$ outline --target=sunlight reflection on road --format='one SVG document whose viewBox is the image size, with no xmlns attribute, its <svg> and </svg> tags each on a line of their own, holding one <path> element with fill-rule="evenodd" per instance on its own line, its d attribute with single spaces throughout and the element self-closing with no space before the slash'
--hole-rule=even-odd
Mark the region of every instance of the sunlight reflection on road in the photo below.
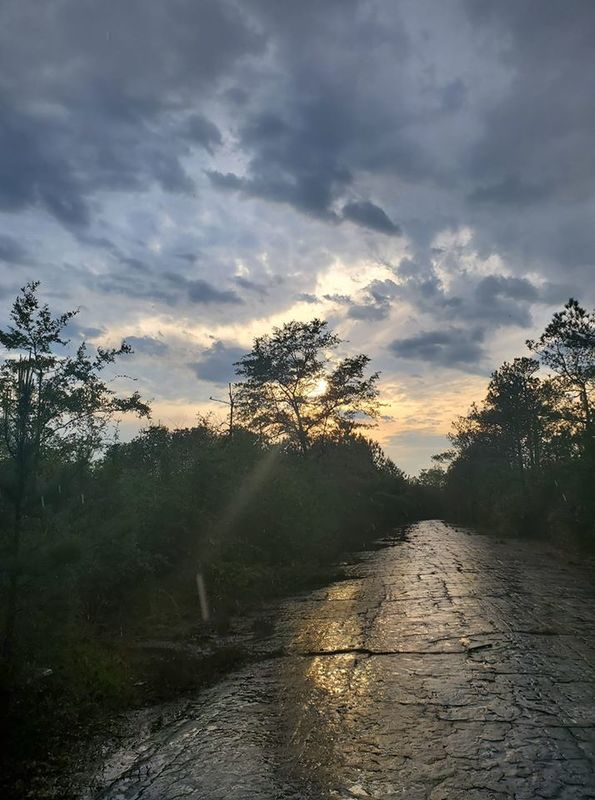
<svg viewBox="0 0 595 800">
<path fill-rule="evenodd" d="M 283 665 L 282 682 L 288 689 L 280 699 L 281 719 L 285 728 L 294 774 L 304 781 L 323 787 L 336 785 L 340 777 L 341 756 L 337 749 L 345 722 L 341 713 L 342 708 L 352 707 L 355 702 L 365 702 L 365 697 L 357 698 L 354 692 L 354 673 L 357 668 L 357 656 L 348 653 L 329 656 L 325 655 L 287 659 Z M 360 646 L 364 635 L 361 617 L 358 613 L 358 601 L 362 582 L 355 580 L 336 584 L 328 588 L 319 602 L 309 604 L 306 612 L 295 622 L 290 644 L 291 651 L 299 653 L 308 652 L 329 653 L 339 649 Z"/>
</svg>

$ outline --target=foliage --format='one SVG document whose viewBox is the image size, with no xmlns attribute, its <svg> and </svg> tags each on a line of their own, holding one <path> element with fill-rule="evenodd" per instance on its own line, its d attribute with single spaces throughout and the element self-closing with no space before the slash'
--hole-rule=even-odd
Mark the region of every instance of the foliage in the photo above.
<svg viewBox="0 0 595 800">
<path fill-rule="evenodd" d="M 465 521 L 496 527 L 503 531 L 579 539 L 582 544 L 595 545 L 595 508 L 593 498 L 595 467 L 592 411 L 595 382 L 595 312 L 588 313 L 572 298 L 554 317 L 539 339 L 526 344 L 541 360 L 523 357 L 502 365 L 492 375 L 484 401 L 454 422 L 451 436 L 452 450 L 438 457 L 441 462 L 450 464 L 445 475 L 444 493 L 449 514 Z M 540 362 L 548 371 L 544 377 L 539 377 Z"/>
<path fill-rule="evenodd" d="M 2 440 L 9 457 L 18 465 L 23 464 L 30 478 L 45 454 L 58 452 L 65 457 L 88 457 L 99 444 L 101 433 L 109 419 L 117 412 L 133 411 L 147 417 L 150 409 L 140 399 L 138 391 L 127 397 L 119 397 L 99 375 L 120 356 L 132 351 L 126 343 L 117 349 L 99 348 L 91 355 L 85 342 L 81 343 L 73 355 L 69 355 L 67 349 L 69 342 L 64 337 L 64 329 L 78 312 L 73 310 L 53 318 L 47 305 L 40 306 L 37 294 L 38 283 L 28 283 L 15 300 L 11 313 L 12 325 L 0 333 L 0 343 L 8 353 L 0 369 L 0 394 L 2 402 Z"/>
<path fill-rule="evenodd" d="M 12 653 L 17 608 L 22 524 L 26 505 L 41 475 L 57 460 L 87 462 L 100 444 L 102 430 L 114 413 L 131 411 L 146 417 L 150 411 L 136 392 L 127 397 L 118 397 L 100 375 L 120 355 L 131 351 L 125 344 L 119 349 L 98 348 L 92 356 L 83 342 L 72 356 L 68 354 L 64 330 L 77 312 L 72 310 L 53 318 L 47 305 L 40 306 L 37 294 L 38 282 L 26 284 L 14 303 L 10 314 L 12 323 L 6 330 L 0 330 L 0 343 L 7 353 L 0 369 L 0 431 L 3 450 L 2 491 L 15 512 L 10 537 L 5 544 L 9 561 L 5 628 L 3 642 L 3 657 L 9 659 Z"/>
<path fill-rule="evenodd" d="M 589 313 L 571 297 L 561 312 L 557 312 L 541 336 L 537 341 L 527 340 L 528 347 L 538 355 L 543 363 L 553 371 L 563 391 L 571 396 L 575 412 L 573 419 L 580 420 L 587 429 L 594 424 L 593 415 L 593 406 L 595 394 L 595 310 Z"/>
<path fill-rule="evenodd" d="M 273 594 L 286 592 L 328 575 L 332 561 L 343 551 L 359 547 L 389 527 L 410 521 L 420 507 L 420 495 L 378 445 L 360 434 L 365 418 L 373 418 L 377 407 L 377 375 L 364 376 L 369 359 L 362 355 L 331 362 L 330 355 L 339 342 L 323 322 L 292 323 L 259 340 L 241 363 L 240 408 L 247 426 L 224 432 L 206 419 L 191 428 L 174 430 L 152 424 L 129 441 L 106 446 L 103 433 L 110 415 L 130 410 L 145 416 L 149 412 L 136 393 L 124 398 L 113 393 L 104 370 L 129 349 L 89 351 L 84 345 L 72 353 L 64 333 L 75 312 L 54 317 L 37 299 L 37 284 L 29 284 L 13 305 L 12 326 L 0 334 L 6 352 L 0 375 L 3 404 L 3 443 L 0 447 L 0 529 L 5 532 L 3 563 L 8 566 L 0 582 L 0 608 L 16 633 L 10 660 L 0 672 L 0 694 L 10 734 L 4 744 L 18 754 L 56 729 L 77 731 L 79 721 L 135 701 L 138 683 L 161 682 L 162 671 L 139 657 L 138 638 L 189 637 L 223 627 L 229 615 Z M 201 621 L 197 592 L 197 571 L 206 582 L 210 619 Z M 166 685 L 178 685 L 171 674 Z"/>
<path fill-rule="evenodd" d="M 322 439 L 336 439 L 350 434 L 366 425 L 366 419 L 374 419 L 378 412 L 377 372 L 365 378 L 365 371 L 370 359 L 361 354 L 332 363 L 330 354 L 342 341 L 328 330 L 326 322 L 315 319 L 308 323 L 290 322 L 274 330 L 272 334 L 259 337 L 255 340 L 253 349 L 236 364 L 237 374 L 244 380 L 239 384 L 236 399 L 240 421 L 249 428 L 276 441 L 286 441 L 304 453 L 308 452 L 316 441 Z"/>
</svg>

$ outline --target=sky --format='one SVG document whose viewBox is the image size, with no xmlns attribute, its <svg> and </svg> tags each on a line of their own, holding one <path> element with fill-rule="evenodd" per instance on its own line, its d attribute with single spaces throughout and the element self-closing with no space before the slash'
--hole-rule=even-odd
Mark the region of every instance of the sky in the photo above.
<svg viewBox="0 0 595 800">
<path fill-rule="evenodd" d="M 124 368 L 153 407 L 153 419 L 172 426 L 191 425 L 199 413 L 225 410 L 208 398 L 222 396 L 236 361 L 257 337 L 288 320 L 322 318 L 344 339 L 342 354 L 367 353 L 381 376 L 383 419 L 372 433 L 401 468 L 413 475 L 446 447 L 450 421 L 484 393 L 491 370 L 525 351 L 525 340 L 537 334 L 571 295 L 590 308 L 595 304 L 595 4 L 590 0 L 276 0 L 1 0 L 0 21 L 0 320 L 5 320 L 10 301 L 27 280 L 40 279 L 42 295 L 56 311 L 81 307 L 70 336 L 106 346 L 126 340 L 135 347 Z"/>
</svg>

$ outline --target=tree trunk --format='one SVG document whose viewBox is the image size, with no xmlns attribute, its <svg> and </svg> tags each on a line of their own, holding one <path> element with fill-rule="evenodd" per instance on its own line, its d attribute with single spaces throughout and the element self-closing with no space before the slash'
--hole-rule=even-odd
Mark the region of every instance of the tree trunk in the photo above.
<svg viewBox="0 0 595 800">
<path fill-rule="evenodd" d="M 308 437 L 304 428 L 300 412 L 298 403 L 294 400 L 292 404 L 297 424 L 298 442 L 303 455 L 307 454 L 309 447 Z"/>
<path fill-rule="evenodd" d="M 581 385 L 580 392 L 580 397 L 583 410 L 585 427 L 588 430 L 591 424 L 591 412 L 587 390 L 585 385 Z"/>
</svg>

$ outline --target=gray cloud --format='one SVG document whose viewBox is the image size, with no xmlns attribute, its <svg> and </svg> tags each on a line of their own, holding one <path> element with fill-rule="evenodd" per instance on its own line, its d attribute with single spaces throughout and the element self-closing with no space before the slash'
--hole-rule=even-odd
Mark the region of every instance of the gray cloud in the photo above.
<svg viewBox="0 0 595 800">
<path fill-rule="evenodd" d="M 188 365 L 199 379 L 211 382 L 217 384 L 224 384 L 234 380 L 235 376 L 234 364 L 244 355 L 246 350 L 234 345 L 228 345 L 220 341 L 216 341 L 205 353 L 202 357 L 195 362 Z"/>
<path fill-rule="evenodd" d="M 336 303 L 343 305 L 352 305 L 352 299 L 349 295 L 340 294 L 334 293 L 336 294 L 327 294 L 323 295 L 323 299 Z"/>
<path fill-rule="evenodd" d="M 268 293 L 269 287 L 261 283 L 252 280 L 244 276 L 234 276 L 233 280 L 239 287 L 257 295 L 262 298 L 266 297 Z"/>
<path fill-rule="evenodd" d="M 477 203 L 489 205 L 508 205 L 521 206 L 531 204 L 547 197 L 550 187 L 524 183 L 516 177 L 509 176 L 495 183 L 475 188 L 470 194 L 468 198 L 471 203 Z"/>
<path fill-rule="evenodd" d="M 208 306 L 232 305 L 241 306 L 244 301 L 235 291 L 219 287 L 204 279 L 191 277 L 172 271 L 160 271 L 145 265 L 136 259 L 120 259 L 130 268 L 126 271 L 116 267 L 97 276 L 78 269 L 77 278 L 93 291 L 111 295 L 121 295 L 127 297 L 129 303 L 136 301 L 148 301 L 170 307 L 199 305 Z M 75 270 L 69 267 L 70 272 L 75 275 Z"/>
<path fill-rule="evenodd" d="M 235 292 L 231 290 L 220 289 L 202 279 L 189 279 L 183 276 L 173 273 L 169 273 L 165 276 L 168 283 L 176 287 L 183 289 L 188 298 L 192 303 L 203 304 L 240 304 L 244 301 Z"/>
<path fill-rule="evenodd" d="M 168 116 L 210 91 L 241 57 L 258 49 L 262 40 L 240 12 L 228 3 L 211 0 L 198 4 L 184 0 L 168 8 L 155 0 L 134 0 L 125 7 L 111 0 L 100 4 L 48 1 L 34 11 L 28 1 L 6 0 L 0 12 L 0 70 L 2 74 L 2 124 L 0 128 L 0 209 L 8 211 L 40 207 L 73 230 L 89 225 L 91 217 L 91 198 L 101 189 L 142 191 L 155 182 L 168 192 L 192 192 L 194 184 L 181 165 L 181 158 L 194 142 L 211 152 L 221 141 L 220 131 L 199 113 L 190 113 L 176 134 L 168 129 Z"/>
<path fill-rule="evenodd" d="M 159 357 L 165 355 L 169 349 L 166 343 L 150 336 L 127 336 L 125 340 L 133 349 L 134 353 L 152 357 Z"/>
<path fill-rule="evenodd" d="M 191 301 L 200 304 L 220 303 L 227 304 L 241 304 L 242 300 L 236 293 L 230 290 L 220 290 L 214 287 L 207 282 L 202 280 L 187 281 L 188 295 Z"/>
<path fill-rule="evenodd" d="M 483 329 L 479 328 L 471 329 L 464 329 L 452 328 L 427 331 L 405 338 L 393 341 L 389 348 L 393 354 L 401 358 L 418 360 L 445 367 L 457 367 L 476 371 L 478 365 L 485 355 L 481 344 L 485 335 Z"/>
<path fill-rule="evenodd" d="M 30 259 L 26 250 L 20 242 L 10 236 L 0 235 L 0 260 L 10 263 L 15 264 L 23 263 L 29 261 Z"/>
<path fill-rule="evenodd" d="M 85 226 L 89 220 L 89 209 L 82 190 L 80 179 L 76 177 L 65 152 L 69 135 L 60 124 L 42 114 L 23 113 L 14 107 L 10 113 L 3 113 L 0 126 L 0 210 L 13 212 L 32 207 L 41 207 L 67 226 Z"/>
<path fill-rule="evenodd" d="M 391 350 L 416 368 L 415 359 L 470 370 L 487 346 L 497 353 L 503 329 L 529 327 L 541 306 L 560 303 L 573 294 L 589 305 L 594 296 L 595 210 L 595 105 L 591 102 L 595 30 L 591 1 L 573 0 L 571 11 L 557 3 L 469 0 L 432 4 L 432 14 L 420 3 L 339 0 L 272 3 L 267 0 L 177 0 L 172 4 L 146 0 L 92 2 L 73 0 L 5 0 L 0 9 L 0 222 L 10 236 L 0 240 L 0 256 L 10 264 L 15 283 L 30 278 L 30 258 L 55 297 L 83 301 L 105 328 L 146 315 L 220 323 L 226 311 L 240 324 L 286 314 L 294 301 L 335 303 L 331 321 L 362 340 L 368 322 L 375 321 L 375 343 L 391 337 L 387 324 L 407 325 L 407 318 L 390 313 L 396 305 L 417 324 Z M 331 266 L 331 278 L 343 263 L 366 287 L 351 298 L 332 289 L 320 298 L 311 293 Z M 386 269 L 387 282 L 364 278 L 371 261 Z M 398 253 L 407 255 L 396 268 L 389 266 Z M 390 357 L 376 344 L 378 359 Z"/>
<path fill-rule="evenodd" d="M 141 192 L 155 185 L 165 191 L 193 195 L 200 172 L 188 171 L 186 157 L 197 149 L 213 157 L 224 140 L 233 142 L 246 168 L 242 174 L 205 164 L 212 185 L 283 204 L 330 223 L 340 220 L 334 209 L 342 207 L 345 219 L 391 236 L 401 229 L 371 201 L 347 201 L 363 175 L 393 186 L 396 179 L 448 193 L 442 209 L 439 194 L 414 209 L 406 198 L 399 208 L 399 222 L 419 246 L 446 224 L 472 224 L 476 245 L 489 252 L 499 248 L 515 261 L 524 255 L 579 269 L 592 264 L 595 157 L 591 143 L 595 109 L 590 101 L 595 24 L 589 0 L 575 0 L 571 14 L 555 3 L 539 11 L 534 3 L 460 1 L 424 20 L 425 39 L 415 39 L 424 11 L 405 4 L 373 4 L 365 0 L 350 0 L 348 14 L 344 3 L 300 3 L 298 12 L 254 0 L 245 4 L 211 0 L 199 4 L 183 0 L 168 8 L 154 0 L 134 0 L 124 8 L 113 0 L 87 7 L 72 0 L 49 0 L 33 15 L 29 0 L 6 0 L 0 13 L 0 69 L 3 77 L 1 151 L 5 155 L 0 171 L 0 208 L 8 211 L 41 208 L 74 231 L 89 225 L 97 213 L 95 198 L 102 190 Z M 522 227 L 514 223 L 518 205 L 531 210 Z"/>
<path fill-rule="evenodd" d="M 371 202 L 367 201 L 354 201 L 345 205 L 342 210 L 343 218 L 348 220 L 358 225 L 389 235 L 400 235 L 401 231 L 399 227 L 392 222 L 383 209 Z"/>
<path fill-rule="evenodd" d="M 81 325 L 77 322 L 76 318 L 69 321 L 65 329 L 65 337 L 70 340 L 74 340 L 78 344 L 82 340 L 90 338 L 91 339 L 98 337 L 105 333 L 104 329 L 100 327 L 92 327 Z"/>
<path fill-rule="evenodd" d="M 479 281 L 475 290 L 477 296 L 484 302 L 490 303 L 497 297 L 514 298 L 518 300 L 523 300 L 533 302 L 538 299 L 539 293 L 536 287 L 528 280 L 524 278 L 518 278 L 499 275 L 489 275 Z"/>
<path fill-rule="evenodd" d="M 559 285 L 546 283 L 541 287 L 526 278 L 496 274 L 481 276 L 459 271 L 456 261 L 452 273 L 449 288 L 446 289 L 431 260 L 414 261 L 404 257 L 395 271 L 400 280 L 393 293 L 406 300 L 417 308 L 426 312 L 443 321 L 445 325 L 466 323 L 488 326 L 492 329 L 509 326 L 528 327 L 532 324 L 531 308 L 537 305 L 551 303 L 554 297 L 565 297 Z"/>
<path fill-rule="evenodd" d="M 201 114 L 191 114 L 185 121 L 182 130 L 182 134 L 191 140 L 203 146 L 209 153 L 213 153 L 216 148 L 221 145 L 223 140 L 221 132 L 219 128 Z"/>
<path fill-rule="evenodd" d="M 556 269 L 561 265 L 579 267 L 594 263 L 595 231 L 584 223 L 589 207 L 591 215 L 595 191 L 595 154 L 592 147 L 592 131 L 595 125 L 595 108 L 586 98 L 592 94 L 592 76 L 595 64 L 592 42 L 595 35 L 595 15 L 589 0 L 574 0 L 571 12 L 556 3 L 515 3 L 510 0 L 496 4 L 466 0 L 466 10 L 478 37 L 508 42 L 501 52 L 502 61 L 511 77 L 507 87 L 483 113 L 482 135 L 472 142 L 465 168 L 475 187 L 469 198 L 472 204 L 478 204 L 476 240 L 487 248 L 498 248 L 516 258 L 527 257 Z M 517 225 L 518 206 L 522 206 L 525 214 L 522 226 Z"/>
<path fill-rule="evenodd" d="M 310 304 L 315 304 L 319 302 L 317 296 L 310 293 L 299 293 L 296 297 L 297 301 L 304 302 Z"/>
<path fill-rule="evenodd" d="M 376 321 L 384 319 L 389 316 L 391 305 L 391 300 L 398 294 L 399 288 L 395 282 L 389 279 L 384 280 L 374 280 L 366 287 L 365 291 L 364 302 L 351 304 L 346 315 L 351 319 L 360 320 Z"/>
<path fill-rule="evenodd" d="M 390 314 L 390 306 L 385 302 L 378 303 L 370 302 L 368 303 L 358 303 L 354 304 L 348 309 L 347 316 L 352 319 L 362 321 L 377 321 L 385 319 Z"/>
</svg>

